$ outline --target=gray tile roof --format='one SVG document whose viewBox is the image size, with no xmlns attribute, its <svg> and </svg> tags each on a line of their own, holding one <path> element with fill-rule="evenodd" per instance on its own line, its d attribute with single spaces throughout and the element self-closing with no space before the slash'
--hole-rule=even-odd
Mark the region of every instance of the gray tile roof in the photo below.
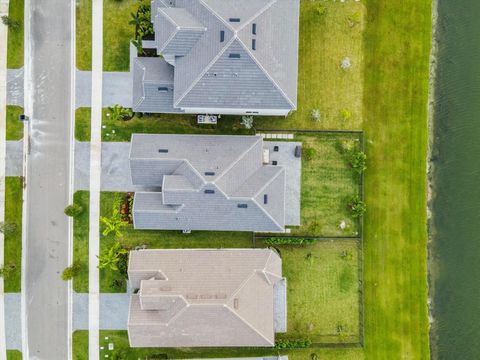
<svg viewBox="0 0 480 360">
<path fill-rule="evenodd" d="M 133 134 L 131 143 L 130 164 L 133 184 L 151 188 L 158 188 L 159 192 L 137 192 L 134 199 L 133 214 L 135 229 L 202 230 L 224 230 L 270 232 L 283 232 L 285 225 L 285 169 L 281 166 L 263 165 L 263 141 L 261 136 L 218 136 L 196 135 L 142 134 Z"/>
<path fill-rule="evenodd" d="M 225 109 L 292 110 L 296 109 L 297 98 L 299 11 L 299 0 L 197 0 L 177 0 L 169 2 L 157 0 L 152 2 L 152 18 L 154 22 L 158 52 L 174 65 L 174 90 L 172 108 L 214 108 L 220 110 Z M 219 39 L 223 31 L 223 42 Z M 163 112 L 159 105 L 157 112 Z"/>
<path fill-rule="evenodd" d="M 283 281 L 281 258 L 274 251 L 267 249 L 239 249 L 217 250 L 208 249 L 192 250 L 143 250 L 131 252 L 128 271 L 130 284 L 134 288 L 140 289 L 137 295 L 132 295 L 131 299 L 128 323 L 129 338 L 131 347 L 190 347 L 213 346 L 272 346 L 274 342 L 274 287 L 279 281 Z"/>
</svg>

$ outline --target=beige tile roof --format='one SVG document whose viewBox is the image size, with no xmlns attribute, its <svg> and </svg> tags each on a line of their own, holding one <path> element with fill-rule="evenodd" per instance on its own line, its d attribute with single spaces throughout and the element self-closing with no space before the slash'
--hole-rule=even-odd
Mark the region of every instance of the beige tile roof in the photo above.
<svg viewBox="0 0 480 360">
<path fill-rule="evenodd" d="M 140 289 L 137 295 L 132 295 L 128 325 L 130 344 L 134 347 L 189 347 L 212 346 L 272 346 L 274 342 L 273 299 L 273 285 L 282 278 L 281 260 L 277 253 L 269 249 L 187 250 L 140 250 L 130 252 L 129 276 L 131 287 Z"/>
</svg>

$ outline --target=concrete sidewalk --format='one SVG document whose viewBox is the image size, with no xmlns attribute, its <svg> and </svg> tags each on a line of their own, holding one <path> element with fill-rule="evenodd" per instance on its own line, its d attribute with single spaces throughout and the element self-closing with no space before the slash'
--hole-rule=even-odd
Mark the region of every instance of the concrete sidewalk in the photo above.
<svg viewBox="0 0 480 360">
<path fill-rule="evenodd" d="M 15 105 L 23 107 L 24 105 L 24 69 L 22 68 L 20 69 L 8 69 L 7 76 L 7 105 Z"/>
</svg>

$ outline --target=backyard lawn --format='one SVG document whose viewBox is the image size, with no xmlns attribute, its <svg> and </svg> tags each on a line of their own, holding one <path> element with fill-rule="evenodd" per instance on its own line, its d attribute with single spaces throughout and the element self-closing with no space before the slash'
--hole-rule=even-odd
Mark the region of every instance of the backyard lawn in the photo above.
<svg viewBox="0 0 480 360">
<path fill-rule="evenodd" d="M 91 42 L 92 36 L 92 25 L 91 21 L 92 17 L 92 0 L 77 0 L 76 3 L 76 67 L 80 70 L 91 70 L 91 56 L 92 46 Z"/>
<path fill-rule="evenodd" d="M 14 21 L 18 22 L 19 26 L 17 29 L 9 28 L 8 33 L 7 56 L 7 68 L 12 69 L 17 69 L 22 67 L 24 63 L 24 0 L 9 0 L 9 12 L 8 16 Z"/>
<path fill-rule="evenodd" d="M 346 152 L 346 148 L 356 149 L 360 148 L 359 134 L 315 133 L 296 133 L 294 141 L 302 141 L 303 148 L 301 194 L 301 227 L 292 229 L 292 233 L 296 235 L 321 236 L 358 236 L 358 221 L 352 218 L 347 206 L 350 198 L 359 193 L 359 183 L 360 179 L 354 172 L 348 163 Z M 313 149 L 314 155 L 310 158 L 305 156 L 309 149 Z M 343 221 L 344 229 L 340 226 Z"/>
<path fill-rule="evenodd" d="M 4 276 L 4 291 L 9 293 L 20 292 L 21 286 L 21 267 L 22 245 L 22 179 L 19 177 L 5 177 L 5 224 L 14 224 L 15 228 L 14 232 L 5 234 L 4 254 L 5 262 L 4 266 L 6 273 Z"/>
<path fill-rule="evenodd" d="M 283 263 L 283 274 L 287 279 L 288 319 L 287 333 L 281 337 L 293 339 L 302 338 L 308 338 L 314 343 L 359 343 L 359 285 L 358 256 L 358 240 L 336 240 L 317 241 L 314 245 L 302 246 L 275 246 L 279 249 Z"/>
<path fill-rule="evenodd" d="M 22 360 L 22 353 L 20 351 L 16 350 L 7 350 L 7 360 Z"/>
<path fill-rule="evenodd" d="M 19 115 L 23 114 L 23 108 L 18 106 L 7 105 L 6 126 L 6 140 L 19 140 L 23 138 L 23 123 L 19 119 Z"/>
<path fill-rule="evenodd" d="M 73 231 L 74 238 L 73 243 L 74 247 L 73 254 L 73 261 L 79 263 L 81 267 L 81 270 L 78 276 L 73 279 L 73 288 L 76 293 L 84 293 L 88 292 L 88 279 L 89 273 L 88 264 L 89 248 L 88 250 L 89 232 L 89 191 L 78 191 L 74 193 L 74 203 L 83 207 L 84 211 L 78 217 L 74 218 L 73 223 L 74 233 Z"/>
</svg>

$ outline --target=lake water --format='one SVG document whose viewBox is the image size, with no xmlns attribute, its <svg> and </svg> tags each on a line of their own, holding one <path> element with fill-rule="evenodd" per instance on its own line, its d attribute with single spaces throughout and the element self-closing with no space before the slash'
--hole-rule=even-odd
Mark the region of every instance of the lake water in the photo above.
<svg viewBox="0 0 480 360">
<path fill-rule="evenodd" d="M 434 356 L 439 359 L 460 360 L 480 359 L 480 0 L 439 0 L 438 38 L 439 42 L 438 65 L 435 100 L 435 132 L 433 157 L 435 169 L 434 176 L 434 191 L 436 196 L 432 208 L 434 216 L 433 226 L 434 232 L 433 256 L 434 312 L 435 319 L 434 330 Z"/>
</svg>

